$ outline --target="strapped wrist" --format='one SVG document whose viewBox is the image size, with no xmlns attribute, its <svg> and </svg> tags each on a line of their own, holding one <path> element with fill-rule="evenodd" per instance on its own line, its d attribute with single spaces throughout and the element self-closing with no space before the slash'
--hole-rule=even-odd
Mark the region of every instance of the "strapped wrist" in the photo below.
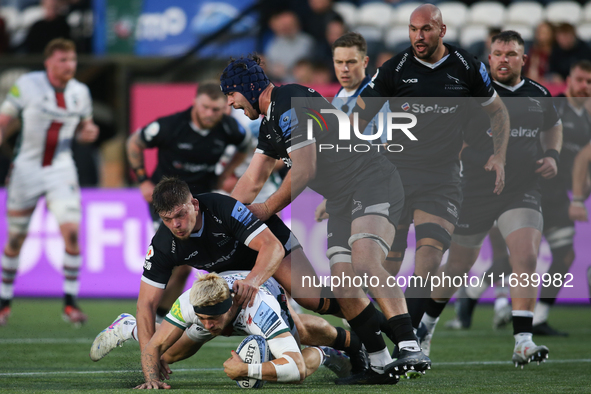
<svg viewBox="0 0 591 394">
<path fill-rule="evenodd" d="M 544 156 L 545 157 L 550 157 L 554 159 L 557 165 L 559 164 L 559 159 L 560 153 L 555 149 L 549 149 L 545 151 Z"/>
<path fill-rule="evenodd" d="M 136 177 L 138 183 L 141 183 L 147 180 L 149 180 L 149 178 L 147 177 L 145 169 L 142 167 L 138 167 L 140 168 L 134 168 L 133 170 Z"/>
</svg>

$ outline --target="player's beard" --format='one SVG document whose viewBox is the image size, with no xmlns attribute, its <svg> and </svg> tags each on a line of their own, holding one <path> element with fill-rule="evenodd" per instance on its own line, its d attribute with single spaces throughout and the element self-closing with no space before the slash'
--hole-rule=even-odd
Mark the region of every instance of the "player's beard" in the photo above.
<svg viewBox="0 0 591 394">
<path fill-rule="evenodd" d="M 425 60 L 431 58 L 436 51 L 438 47 L 438 42 L 434 45 L 430 45 L 426 42 L 423 41 L 419 42 L 415 42 L 412 47 L 413 49 L 414 54 L 418 59 Z M 420 53 L 416 50 L 415 45 L 419 43 L 422 43 L 420 44 L 426 45 L 426 50 L 424 53 Z"/>
<path fill-rule="evenodd" d="M 493 75 L 493 79 L 505 85 L 509 86 L 513 86 L 518 82 L 516 81 L 520 78 L 520 74 L 511 73 L 511 74 L 505 76 Z"/>
<path fill-rule="evenodd" d="M 198 111 L 195 111 L 195 116 L 198 123 L 201 128 L 206 129 L 204 130 L 210 129 L 216 125 L 219 121 L 221 118 L 212 120 L 211 119 L 206 119 L 204 120 L 200 115 Z"/>
</svg>

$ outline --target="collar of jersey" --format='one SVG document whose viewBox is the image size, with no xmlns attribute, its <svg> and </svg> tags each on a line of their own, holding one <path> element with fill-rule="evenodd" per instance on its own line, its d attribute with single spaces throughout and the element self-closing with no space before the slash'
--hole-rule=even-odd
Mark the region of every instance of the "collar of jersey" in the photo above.
<svg viewBox="0 0 591 394">
<path fill-rule="evenodd" d="M 449 53 L 446 55 L 441 59 L 435 63 L 429 63 L 422 60 L 414 56 L 414 59 L 421 64 L 432 69 L 434 69 L 440 65 L 446 60 L 449 58 L 450 54 Z"/>
<path fill-rule="evenodd" d="M 521 82 L 514 86 L 510 86 L 499 82 L 495 80 L 493 80 L 493 82 L 507 90 L 514 92 L 524 85 L 525 81 L 525 79 L 522 79 Z"/>
<path fill-rule="evenodd" d="M 204 229 L 204 216 L 202 213 L 202 225 L 200 230 L 196 233 L 194 233 L 190 234 L 190 237 L 201 237 L 202 234 Z"/>
<path fill-rule="evenodd" d="M 208 135 L 210 131 L 209 129 L 204 130 L 197 127 L 191 119 L 189 122 L 189 124 L 192 129 L 193 130 L 204 137 Z"/>
<path fill-rule="evenodd" d="M 265 116 L 266 120 L 269 121 L 270 121 L 271 117 L 271 111 L 273 103 L 272 99 L 273 97 L 271 97 L 271 100 L 268 107 L 267 112 Z M 273 96 L 273 92 L 272 91 L 272 96 Z"/>
</svg>

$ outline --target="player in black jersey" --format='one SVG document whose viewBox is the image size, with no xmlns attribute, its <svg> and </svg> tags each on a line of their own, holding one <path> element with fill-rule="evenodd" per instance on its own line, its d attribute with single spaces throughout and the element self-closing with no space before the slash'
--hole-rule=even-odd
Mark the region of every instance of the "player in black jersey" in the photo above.
<svg viewBox="0 0 591 394">
<path fill-rule="evenodd" d="M 137 306 L 138 341 L 142 350 L 154 333 L 155 311 L 174 268 L 185 265 L 210 271 L 221 272 L 251 270 L 245 279 L 234 283 L 235 301 L 244 305 L 252 304 L 259 286 L 272 276 L 288 291 L 292 292 L 291 271 L 291 257 L 299 253 L 298 262 L 302 263 L 306 259 L 297 240 L 279 218 L 275 215 L 264 222 L 254 216 L 245 205 L 230 197 L 214 193 L 206 193 L 193 197 L 186 182 L 175 178 L 164 178 L 155 188 L 153 195 L 154 210 L 162 217 L 164 226 L 160 226 L 152 240 L 145 259 Z M 350 353 L 352 361 L 361 353 L 361 342 L 341 330 L 338 339 L 341 349 Z M 311 293 L 308 298 L 294 298 L 303 306 L 312 310 L 320 303 Z M 307 275 L 316 275 L 311 267 Z"/>
<path fill-rule="evenodd" d="M 413 114 L 418 122 L 411 130 L 418 140 L 410 142 L 404 133 L 394 133 L 389 143 L 404 146 L 401 152 L 384 154 L 398 167 L 405 192 L 405 207 L 387 263 L 392 276 L 398 273 L 403 260 L 410 222 L 414 222 L 416 235 L 415 275 L 427 279 L 435 273 L 450 242 L 462 201 L 458 154 L 462 146 L 462 127 L 472 101 L 476 101 L 490 115 L 495 154 L 483 164 L 485 171 L 495 171 L 496 177 L 487 187 L 487 193 L 501 193 L 504 185 L 504 167 L 509 125 L 506 109 L 492 86 L 484 65 L 466 51 L 441 42 L 446 31 L 439 8 L 426 3 L 414 10 L 410 19 L 409 31 L 411 46 L 385 63 L 377 72 L 368 86 L 360 94 L 355 110 L 365 122 L 359 121 L 359 130 L 372 118 L 385 100 L 389 100 L 391 111 L 402 110 Z M 418 328 L 431 289 L 425 279 L 423 287 L 409 285 L 405 293 L 414 328 Z"/>
<path fill-rule="evenodd" d="M 382 266 L 392 242 L 403 202 L 400 181 L 395 168 L 375 150 L 362 153 L 324 148 L 339 145 L 339 125 L 334 116 L 324 116 L 325 127 L 310 121 L 306 127 L 307 111 L 320 113 L 324 110 L 336 109 L 314 90 L 296 84 L 277 87 L 270 83 L 263 71 L 256 56 L 235 60 L 222 73 L 221 86 L 235 109 L 243 109 L 246 115 L 253 120 L 264 114 L 259 135 L 259 145 L 248 169 L 238 182 L 231 196 L 244 203 L 251 203 L 279 158 L 291 168 L 280 188 L 262 204 L 255 204 L 248 206 L 257 217 L 264 219 L 284 208 L 308 186 L 327 199 L 328 227 L 328 248 L 327 255 L 330 259 L 332 276 L 352 278 L 357 275 L 386 279 L 389 275 Z M 420 351 L 414 335 L 404 299 L 399 287 L 377 286 L 370 288 L 371 294 L 378 302 L 388 320 L 387 325 L 359 287 L 338 287 L 334 290 L 343 314 L 365 345 L 370 356 L 371 368 L 359 375 L 336 382 L 340 384 L 364 384 L 395 383 L 390 374 L 402 375 L 409 368 L 422 371 L 430 367 L 430 360 Z M 387 330 L 401 349 L 401 356 L 393 362 L 380 332 Z M 312 138 L 308 137 L 308 128 L 312 128 Z"/>
<path fill-rule="evenodd" d="M 142 195 L 148 203 L 155 230 L 162 223 L 151 203 L 154 186 L 165 176 L 176 176 L 188 183 L 193 195 L 219 189 L 222 182 L 246 157 L 251 135 L 232 117 L 224 114 L 228 101 L 217 84 L 205 83 L 200 85 L 192 107 L 185 110 L 156 120 L 129 137 L 127 143 L 127 152 L 130 165 L 135 172 Z M 175 270 L 157 312 L 160 321 L 181 293 L 192 268 L 188 266 L 181 266 Z M 151 177 L 147 177 L 144 165 L 144 150 L 150 148 L 158 148 L 158 164 Z M 220 176 L 215 173 L 216 165 L 228 145 L 235 145 L 238 149 Z"/>
<path fill-rule="evenodd" d="M 562 121 L 563 129 L 563 142 L 559 160 L 558 172 L 556 177 L 542 180 L 542 208 L 544 220 L 544 235 L 550 247 L 552 254 L 552 263 L 547 273 L 552 275 L 559 274 L 562 278 L 567 273 L 575 257 L 573 245 L 575 231 L 574 224 L 569 218 L 568 212 L 571 201 L 568 196 L 568 191 L 572 189 L 572 177 L 573 163 L 578 152 L 591 141 L 591 120 L 585 106 L 591 92 L 591 61 L 584 60 L 573 64 L 567 79 L 567 87 L 562 99 L 556 100 L 556 107 Z M 550 307 L 554 304 L 560 288 L 553 285 L 541 288 L 540 298 L 534 312 L 533 335 L 558 335 L 565 336 L 569 334 L 556 330 L 548 325 L 547 320 Z"/>
<path fill-rule="evenodd" d="M 467 273 L 477 259 L 482 242 L 496 219 L 509 250 L 511 266 L 520 283 L 511 287 L 515 344 L 513 359 L 516 365 L 523 365 L 533 361 L 544 361 L 549 351 L 545 346 L 536 346 L 532 340 L 533 312 L 537 295 L 537 287 L 524 281 L 524 277 L 531 278 L 535 271 L 543 224 L 539 180 L 540 176 L 549 180 L 557 174 L 557 162 L 562 143 L 562 125 L 548 91 L 537 83 L 521 76 L 521 70 L 527 58 L 524 54 L 524 43 L 520 35 L 513 31 L 505 31 L 493 37 L 489 58 L 491 73 L 497 91 L 507 104 L 511 122 L 511 136 L 507 150 L 506 185 L 502 195 L 491 195 L 486 189 L 492 177 L 481 167 L 494 151 L 486 123 L 478 116 L 470 122 L 465 139 L 466 143 L 461 153 L 463 168 L 462 186 L 464 202 L 453 237 L 447 264 L 439 269 L 437 276 L 461 277 Z M 422 321 L 425 331 L 424 347 L 429 348 L 435 326 L 446 303 L 456 290 L 452 283 L 444 282 L 441 286 L 434 289 Z"/>
</svg>

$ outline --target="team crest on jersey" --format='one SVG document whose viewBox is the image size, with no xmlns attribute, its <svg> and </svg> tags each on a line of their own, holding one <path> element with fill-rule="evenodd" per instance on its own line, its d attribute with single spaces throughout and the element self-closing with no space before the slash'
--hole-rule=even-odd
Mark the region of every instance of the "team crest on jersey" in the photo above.
<svg viewBox="0 0 591 394">
<path fill-rule="evenodd" d="M 527 98 L 535 105 L 531 105 L 528 107 L 528 111 L 531 112 L 537 112 L 542 113 L 543 111 L 540 100 L 537 100 L 533 98 L 529 97 Z"/>
<path fill-rule="evenodd" d="M 151 124 L 146 127 L 144 131 L 145 137 L 148 142 L 152 140 L 159 132 L 160 128 L 160 126 L 158 122 L 152 122 Z"/>
<path fill-rule="evenodd" d="M 154 255 L 154 249 L 152 245 L 150 245 L 148 251 L 147 251 L 145 259 L 148 260 Z"/>
</svg>

